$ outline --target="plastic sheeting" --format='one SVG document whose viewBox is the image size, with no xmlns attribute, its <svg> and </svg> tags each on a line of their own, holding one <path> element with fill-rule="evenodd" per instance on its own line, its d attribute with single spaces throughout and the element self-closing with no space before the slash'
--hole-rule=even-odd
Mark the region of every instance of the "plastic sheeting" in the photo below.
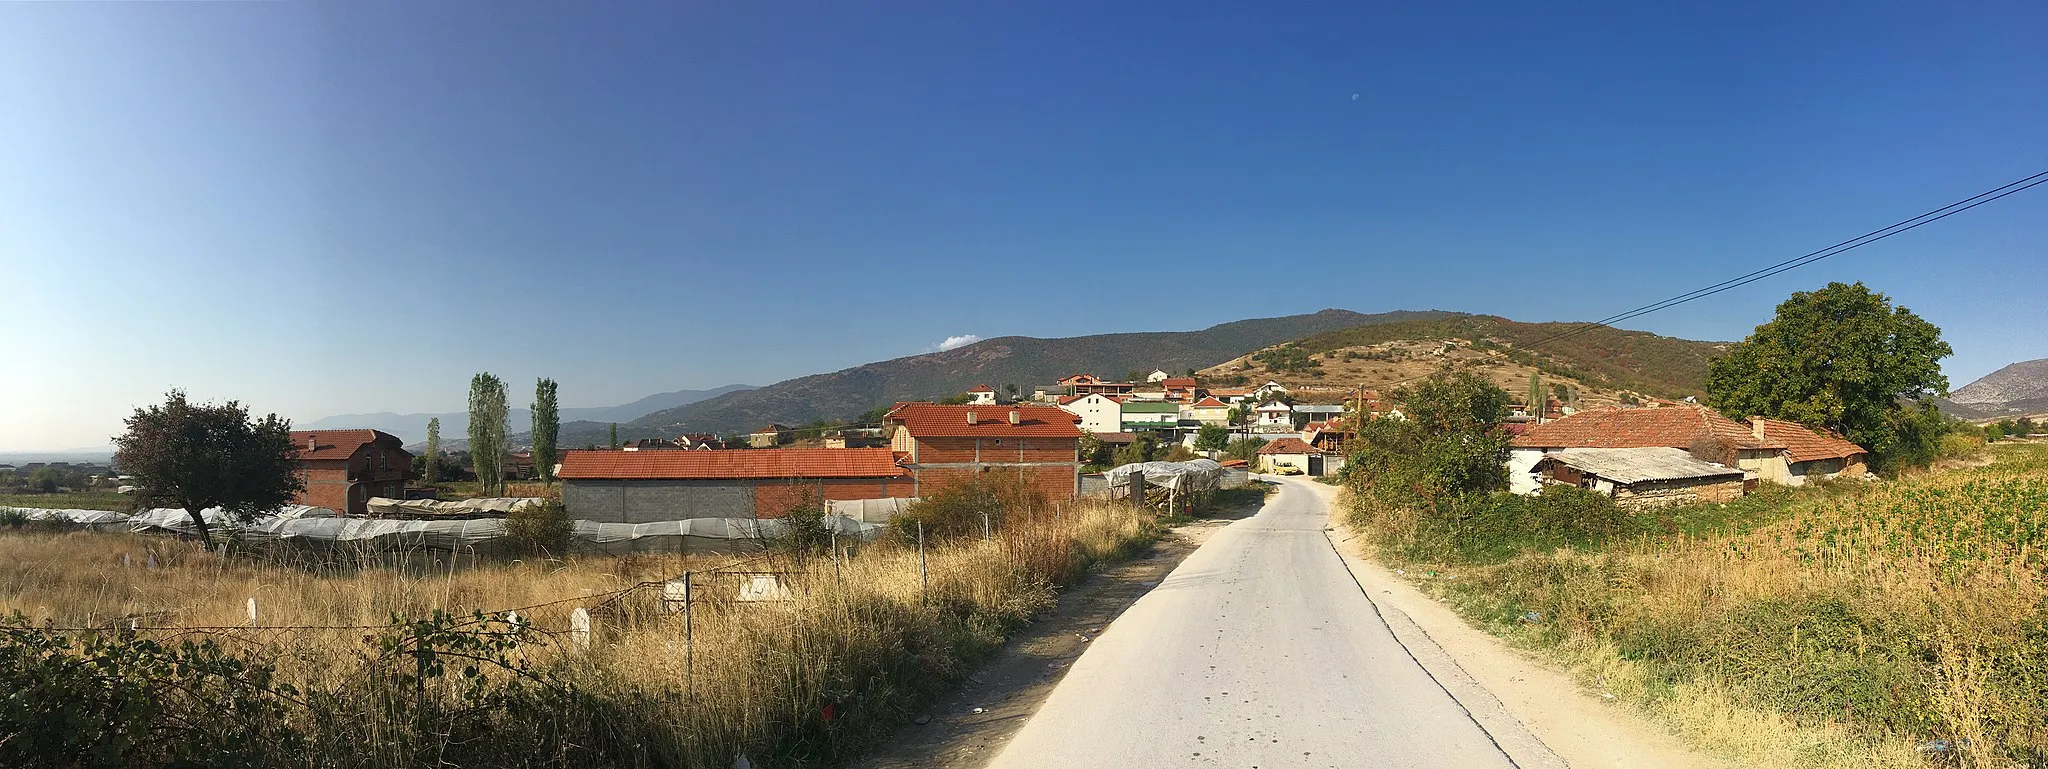
<svg viewBox="0 0 2048 769">
<path fill-rule="evenodd" d="M 382 518 L 413 518 L 434 519 L 468 517 L 474 518 L 499 517 L 542 503 L 543 498 L 487 498 L 463 500 L 404 500 L 380 497 L 374 497 L 367 501 L 367 511 L 372 516 Z"/>
<path fill-rule="evenodd" d="M 859 522 L 879 524 L 886 523 L 895 516 L 901 514 L 910 506 L 919 502 L 919 498 L 885 498 L 879 499 L 843 500 L 828 502 L 829 512 L 833 515 L 847 517 Z"/>
<path fill-rule="evenodd" d="M 1112 496 L 1121 498 L 1130 496 L 1133 476 L 1142 476 L 1146 485 L 1170 490 L 1184 494 L 1213 491 L 1221 487 L 1225 474 L 1220 463 L 1205 458 L 1183 462 L 1152 462 L 1129 464 L 1106 471 L 1104 475 Z"/>
</svg>

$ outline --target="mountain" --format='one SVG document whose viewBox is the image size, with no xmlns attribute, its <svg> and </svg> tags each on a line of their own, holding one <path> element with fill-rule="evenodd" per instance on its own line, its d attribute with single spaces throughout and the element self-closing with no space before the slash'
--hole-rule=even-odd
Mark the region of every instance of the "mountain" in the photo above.
<svg viewBox="0 0 2048 769">
<path fill-rule="evenodd" d="M 440 418 L 443 440 L 454 448 L 467 432 L 468 412 L 399 414 L 389 412 L 335 415 L 293 425 L 297 429 L 306 430 L 370 428 L 379 430 L 398 436 L 409 444 L 425 441 L 429 419 Z M 595 423 L 629 422 L 648 414 L 752 388 L 748 385 L 735 384 L 706 390 L 680 390 L 652 395 L 619 406 L 566 408 L 559 409 L 563 423 L 579 421 Z M 508 423 L 514 431 L 531 423 L 531 413 L 523 407 L 508 411 Z"/>
<path fill-rule="evenodd" d="M 1968 419 L 1987 419 L 2048 413 L 2048 359 L 2038 359 L 2011 364 L 1953 391 L 1947 401 L 1937 401 L 1944 412 Z"/>
<path fill-rule="evenodd" d="M 911 356 L 798 378 L 652 413 L 620 426 L 620 438 L 665 437 L 685 432 L 727 433 L 753 429 L 770 422 L 797 425 L 821 419 L 849 418 L 896 401 L 939 398 L 957 394 L 977 384 L 1016 385 L 1024 392 L 1071 374 L 1087 372 L 1120 379 L 1127 372 L 1161 369 L 1176 373 L 1202 368 L 1278 342 L 1363 325 L 1451 316 L 1443 311 L 1401 311 L 1373 314 L 1327 309 L 1312 314 L 1236 321 L 1197 331 L 1122 333 L 1051 339 L 1011 336 L 985 340 L 950 350 Z M 564 421 L 560 443 L 565 446 L 608 443 L 608 425 L 594 423 L 572 424 Z"/>
<path fill-rule="evenodd" d="M 1693 341 L 1603 326 L 1587 328 L 1578 323 L 1523 323 L 1495 316 L 1458 314 L 1437 318 L 1378 324 L 1326 332 L 1272 346 L 1201 371 L 1205 381 L 1255 384 L 1270 379 L 1279 381 L 1307 400 L 1337 400 L 1356 387 L 1391 388 L 1446 366 L 1478 373 L 1514 394 L 1525 391 L 1530 374 L 1573 390 L 1581 405 L 1603 405 L 1641 396 L 1673 398 L 1702 395 L 1710 359 L 1726 350 L 1726 343 Z"/>
</svg>

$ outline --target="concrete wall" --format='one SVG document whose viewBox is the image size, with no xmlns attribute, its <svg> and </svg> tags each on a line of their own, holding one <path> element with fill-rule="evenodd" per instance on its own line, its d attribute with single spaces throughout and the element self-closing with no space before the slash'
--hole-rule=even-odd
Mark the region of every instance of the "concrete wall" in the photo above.
<svg viewBox="0 0 2048 769">
<path fill-rule="evenodd" d="M 749 482 L 734 480 L 567 480 L 563 485 L 564 504 L 572 518 L 601 522 L 636 523 L 703 518 L 734 517 L 752 518 L 756 512 L 753 490 Z"/>
</svg>

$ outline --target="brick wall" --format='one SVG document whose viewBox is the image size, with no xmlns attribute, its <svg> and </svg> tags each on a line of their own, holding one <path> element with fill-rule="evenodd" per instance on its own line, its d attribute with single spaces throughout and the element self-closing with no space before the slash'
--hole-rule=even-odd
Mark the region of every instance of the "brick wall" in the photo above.
<svg viewBox="0 0 2048 769">
<path fill-rule="evenodd" d="M 889 479 L 829 479 L 813 481 L 755 481 L 753 486 L 754 514 L 762 518 L 777 518 L 821 491 L 825 500 L 835 501 L 914 497 L 913 484 L 910 478 Z"/>
<path fill-rule="evenodd" d="M 935 464 L 980 462 L 984 463 L 1051 462 L 1075 462 L 1078 439 L 1068 438 L 1020 438 L 926 437 L 917 440 L 916 462 L 920 464 Z"/>
<path fill-rule="evenodd" d="M 941 488 L 960 483 L 981 475 L 1006 474 L 1024 477 L 1032 487 L 1054 500 L 1069 499 L 1078 493 L 1077 465 L 1068 464 L 1039 466 L 989 466 L 984 470 L 968 467 L 921 468 L 916 470 L 920 495 L 927 495 Z"/>
</svg>

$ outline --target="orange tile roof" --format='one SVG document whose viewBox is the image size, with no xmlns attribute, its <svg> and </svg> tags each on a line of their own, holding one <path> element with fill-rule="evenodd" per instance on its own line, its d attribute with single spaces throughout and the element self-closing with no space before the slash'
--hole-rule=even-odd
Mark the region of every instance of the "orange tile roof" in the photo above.
<svg viewBox="0 0 2048 769">
<path fill-rule="evenodd" d="M 1225 408 L 1229 405 L 1212 396 L 1207 396 L 1191 405 L 1195 408 Z"/>
<path fill-rule="evenodd" d="M 966 392 L 972 393 L 985 392 L 994 392 L 993 388 L 985 384 L 979 384 L 970 388 Z"/>
<path fill-rule="evenodd" d="M 1165 379 L 1160 384 L 1167 389 L 1182 389 L 1193 388 L 1197 386 L 1197 380 L 1190 377 L 1170 377 Z"/>
<path fill-rule="evenodd" d="M 1009 406 L 967 405 L 944 405 L 928 403 L 907 403 L 893 410 L 884 418 L 886 423 L 903 425 L 913 437 L 1067 437 L 1078 438 L 1083 434 L 1078 425 L 1080 417 L 1057 407 L 1022 405 Z M 1021 419 L 1019 424 L 1011 424 L 1008 417 L 1015 411 Z M 968 413 L 977 414 L 976 424 L 968 424 Z"/>
<path fill-rule="evenodd" d="M 1761 424 L 1765 437 L 1770 441 L 1783 444 L 1787 450 L 1789 460 L 1793 462 L 1804 462 L 1825 459 L 1845 458 L 1867 453 L 1865 449 L 1824 428 L 1811 428 L 1789 421 L 1752 417 L 1752 424 Z"/>
<path fill-rule="evenodd" d="M 1321 454 L 1321 451 L 1298 438 L 1290 436 L 1274 440 L 1267 443 L 1259 449 L 1258 454 Z"/>
<path fill-rule="evenodd" d="M 381 439 L 389 439 L 393 442 L 403 442 L 394 436 L 372 429 L 344 429 L 333 430 L 291 431 L 290 438 L 297 452 L 296 458 L 300 460 L 347 460 L 365 444 L 377 442 Z M 309 441 L 317 445 L 315 449 L 308 450 Z"/>
<path fill-rule="evenodd" d="M 1588 410 L 1529 428 L 1510 443 L 1513 447 L 1528 448 L 1648 448 L 1653 447 L 1688 448 L 1701 437 L 1716 437 L 1740 449 L 1783 449 L 1783 445 L 1773 441 L 1758 441 L 1749 428 L 1707 408 L 1685 404 L 1650 408 L 1605 407 Z"/>
<path fill-rule="evenodd" d="M 563 453 L 558 476 L 564 479 L 769 479 L 815 478 L 881 478 L 906 476 L 908 471 L 899 466 L 888 448 L 845 449 L 801 448 L 787 449 L 629 452 L 572 450 Z"/>
</svg>

